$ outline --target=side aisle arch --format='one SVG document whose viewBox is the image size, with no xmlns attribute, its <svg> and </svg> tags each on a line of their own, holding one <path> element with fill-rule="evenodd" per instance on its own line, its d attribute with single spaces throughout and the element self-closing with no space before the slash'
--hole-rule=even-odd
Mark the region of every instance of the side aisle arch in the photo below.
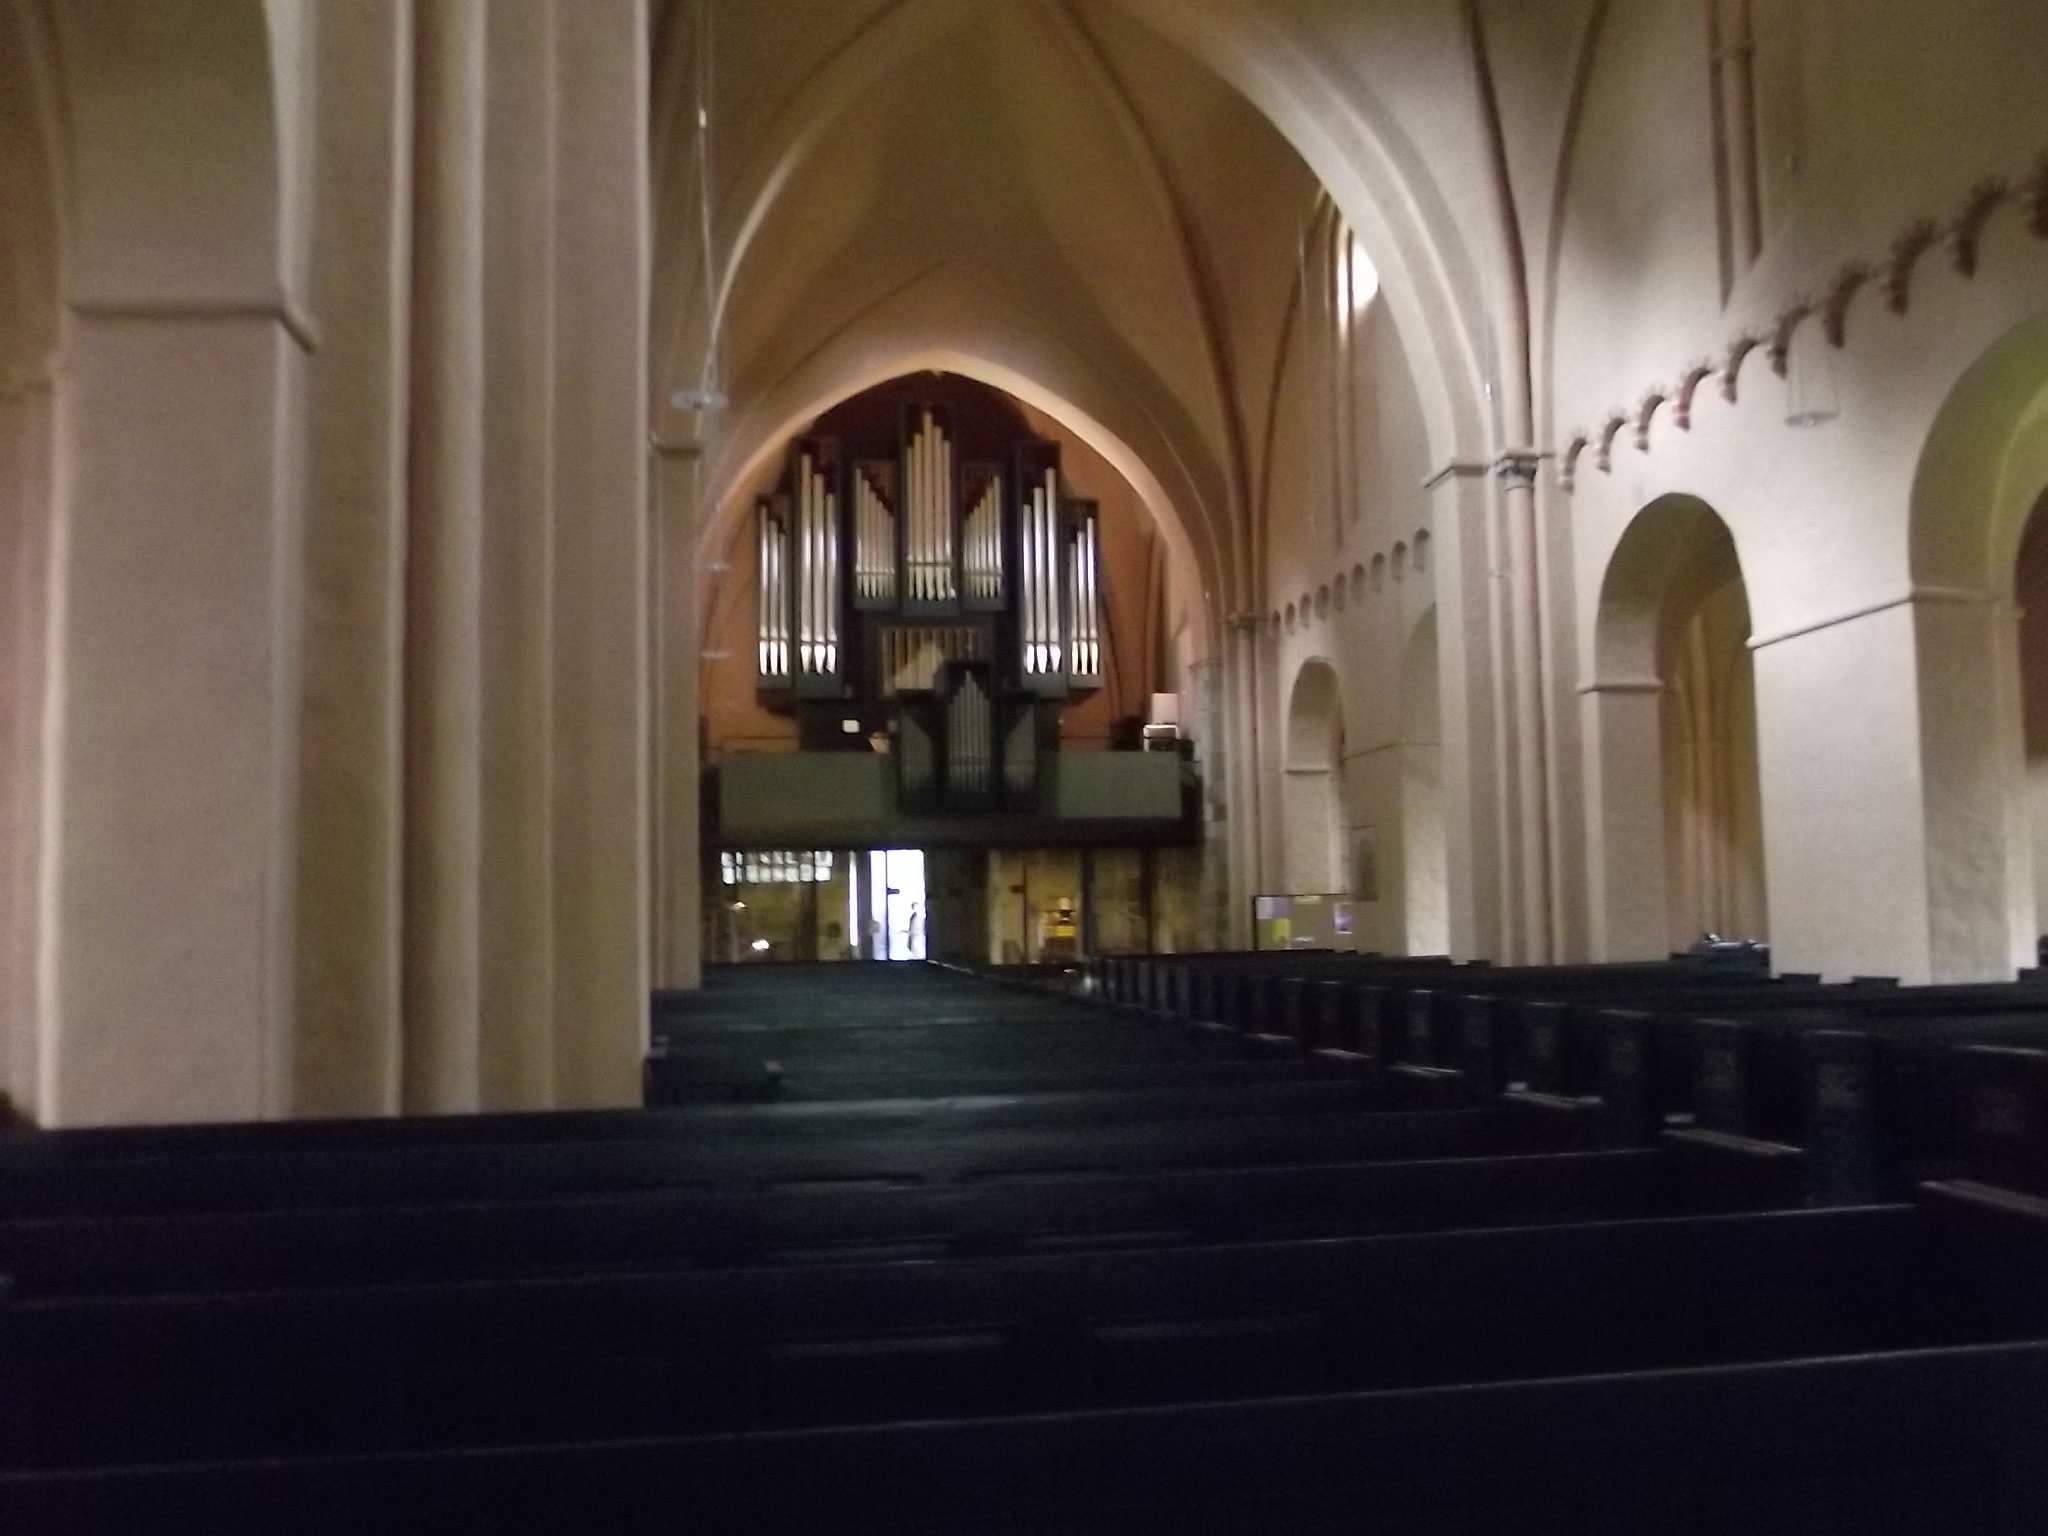
<svg viewBox="0 0 2048 1536">
<path fill-rule="evenodd" d="M 1666 496 L 1642 509 L 1626 529 L 1603 578 L 1595 634 L 1595 678 L 1581 690 L 1587 746 L 1594 955 L 1601 959 L 1656 958 L 1704 933 L 1766 939 L 1762 820 L 1748 598 L 1729 527 L 1708 504 L 1690 496 Z"/>
</svg>

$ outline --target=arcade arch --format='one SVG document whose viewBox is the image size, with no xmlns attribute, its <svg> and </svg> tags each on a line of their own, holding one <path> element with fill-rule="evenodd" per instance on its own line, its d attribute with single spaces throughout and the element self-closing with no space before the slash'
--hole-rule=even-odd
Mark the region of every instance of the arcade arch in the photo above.
<svg viewBox="0 0 2048 1536">
<path fill-rule="evenodd" d="M 1343 889 L 1345 821 L 1342 792 L 1344 726 L 1338 676 L 1328 659 L 1313 658 L 1302 664 L 1291 687 L 1287 715 L 1282 809 L 1285 888 L 1296 893 L 1336 892 Z"/>
<path fill-rule="evenodd" d="M 1602 585 L 1595 631 L 1595 678 L 1583 692 L 1588 746 L 1595 955 L 1602 959 L 1654 958 L 1710 932 L 1729 937 L 1767 939 L 1764 849 L 1749 606 L 1734 539 L 1717 512 L 1698 498 L 1674 494 L 1655 501 L 1635 515 L 1615 550 Z"/>
<path fill-rule="evenodd" d="M 2036 846 L 2048 847 L 2048 795 L 2036 790 L 2036 744 L 2048 686 L 2037 643 L 2040 612 L 2048 607 L 2039 507 L 2048 488 L 2048 313 L 2010 329 L 1962 374 L 1934 421 L 1916 471 L 1912 495 L 1911 547 L 1928 897 L 1929 972 L 1936 981 L 2001 977 L 2036 960 L 2042 896 Z"/>
</svg>

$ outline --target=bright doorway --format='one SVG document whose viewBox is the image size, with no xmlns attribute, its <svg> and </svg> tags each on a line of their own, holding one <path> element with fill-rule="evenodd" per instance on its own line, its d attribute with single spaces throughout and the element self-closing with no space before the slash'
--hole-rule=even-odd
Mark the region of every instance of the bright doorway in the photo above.
<svg viewBox="0 0 2048 1536">
<path fill-rule="evenodd" d="M 870 955 L 877 960 L 904 961 L 925 959 L 927 915 L 924 853 L 914 850 L 877 850 L 870 852 L 868 875 Z"/>
</svg>

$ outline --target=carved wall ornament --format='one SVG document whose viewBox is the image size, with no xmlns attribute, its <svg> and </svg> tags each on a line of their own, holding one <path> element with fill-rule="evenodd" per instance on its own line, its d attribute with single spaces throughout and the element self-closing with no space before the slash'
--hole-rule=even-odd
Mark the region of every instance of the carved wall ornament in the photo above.
<svg viewBox="0 0 2048 1536">
<path fill-rule="evenodd" d="M 2010 183 L 2004 177 L 1991 177 L 1978 182 L 1969 193 L 1962 211 L 1950 226 L 1949 235 L 1955 269 L 1964 276 L 1974 276 L 1977 270 L 1980 244 L 1984 228 L 1989 219 L 2012 195 Z"/>
<path fill-rule="evenodd" d="M 1599 432 L 1596 459 L 1597 466 L 1602 473 L 1611 473 L 1613 443 L 1616 436 L 1628 423 L 1628 417 L 1619 411 L 1609 416 Z"/>
<path fill-rule="evenodd" d="M 1585 432 L 1574 432 L 1560 461 L 1559 484 L 1567 494 L 1575 489 L 1578 462 L 1585 449 L 1589 446 L 1590 438 Z"/>
<path fill-rule="evenodd" d="M 1840 349 L 1845 343 L 1847 312 L 1857 293 L 1877 275 L 1877 268 L 1871 263 L 1858 259 L 1846 263 L 1832 280 L 1822 307 L 1823 330 L 1830 345 Z"/>
<path fill-rule="evenodd" d="M 1787 375 L 1791 348 L 1795 333 L 1801 323 L 1816 312 L 1819 307 L 1813 300 L 1801 298 L 1795 301 L 1779 312 L 1768 345 L 1768 357 L 1771 370 L 1782 379 Z"/>
<path fill-rule="evenodd" d="M 2023 179 L 1989 175 L 1970 188 L 1957 215 L 1945 223 L 1924 217 L 1897 233 L 1884 260 L 1853 259 L 1839 268 L 1820 298 L 1801 297 L 1781 310 L 1768 331 L 1746 330 L 1730 338 L 1721 362 L 1694 361 L 1681 372 L 1677 389 L 1652 388 L 1631 417 L 1619 411 L 1607 417 L 1596 433 L 1574 432 L 1560 460 L 1559 484 L 1567 493 L 1574 489 L 1580 459 L 1587 447 L 1595 447 L 1598 468 L 1611 474 L 1613 438 L 1633 420 L 1639 450 L 1646 451 L 1656 408 L 1668 400 L 1673 404 L 1672 418 L 1680 430 L 1690 431 L 1697 389 L 1709 377 L 1718 373 L 1721 393 L 1730 405 L 1739 403 L 1741 368 L 1751 352 L 1763 346 L 1774 374 L 1789 378 L 1792 345 L 1799 324 L 1818 313 L 1828 343 L 1837 349 L 1845 345 L 1848 314 L 1861 290 L 1875 283 L 1893 314 L 1906 315 L 1920 258 L 1937 245 L 1947 244 L 1955 269 L 1966 278 L 1976 276 L 1984 232 L 1994 214 L 2011 203 L 2035 235 L 2048 240 L 2048 152 L 2043 152 Z"/>
<path fill-rule="evenodd" d="M 1670 397 L 1661 387 L 1653 387 L 1645 396 L 1638 406 L 1634 423 L 1635 446 L 1640 453 L 1647 453 L 1650 447 L 1651 427 L 1658 408 Z"/>
<path fill-rule="evenodd" d="M 1721 372 L 1723 398 L 1731 405 L 1738 403 L 1740 371 L 1749 354 L 1764 342 L 1765 338 L 1756 333 L 1744 331 L 1731 340 Z"/>
<path fill-rule="evenodd" d="M 1716 364 L 1709 359 L 1697 359 L 1686 366 L 1681 376 L 1680 383 L 1673 397 L 1673 421 L 1680 431 L 1690 431 L 1694 397 L 1701 384 L 1718 370 Z"/>
<path fill-rule="evenodd" d="M 1914 270 L 1920 258 L 1941 239 L 1941 229 L 1933 219 L 1922 218 L 1911 225 L 1893 241 L 1882 286 L 1887 308 L 1901 317 L 1907 313 Z"/>
</svg>

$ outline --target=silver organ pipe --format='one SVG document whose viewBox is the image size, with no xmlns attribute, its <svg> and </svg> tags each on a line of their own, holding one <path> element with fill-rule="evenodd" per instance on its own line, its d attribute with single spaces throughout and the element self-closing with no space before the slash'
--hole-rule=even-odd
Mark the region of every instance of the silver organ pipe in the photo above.
<svg viewBox="0 0 2048 1536">
<path fill-rule="evenodd" d="M 1020 568 L 1020 589 L 1023 668 L 1027 676 L 1041 673 L 1041 631 L 1037 550 L 1037 528 L 1040 492 L 1034 487 L 1027 494 L 1020 508 L 1021 527 L 1019 531 Z"/>
<path fill-rule="evenodd" d="M 1088 657 L 1084 671 L 1087 676 L 1100 676 L 1102 671 L 1101 640 L 1101 614 L 1099 570 L 1100 536 L 1098 519 L 1091 515 L 1084 525 L 1084 564 L 1085 576 L 1082 611 L 1087 625 Z"/>
<path fill-rule="evenodd" d="M 1077 505 L 1078 516 L 1069 548 L 1065 587 L 1068 605 L 1068 624 L 1071 650 L 1070 669 L 1075 678 L 1097 678 L 1101 669 L 1101 629 L 1099 573 L 1099 522 L 1093 504 L 1081 503 Z"/>
<path fill-rule="evenodd" d="M 890 603 L 896 599 L 897 565 L 895 549 L 895 514 L 877 486 L 873 467 L 860 467 L 854 472 L 856 593 L 865 602 Z"/>
<path fill-rule="evenodd" d="M 1023 542 L 1025 560 L 1021 578 L 1024 588 L 1025 615 L 1025 670 L 1030 674 L 1051 675 L 1063 670 L 1063 648 L 1060 579 L 1059 503 L 1056 470 L 1047 468 L 1042 484 L 1033 488 L 1025 504 Z"/>
<path fill-rule="evenodd" d="M 948 784 L 951 789 L 981 794 L 991 789 L 992 716 L 988 695 L 973 672 L 964 674 L 951 700 L 947 728 L 947 762 Z"/>
<path fill-rule="evenodd" d="M 908 596 L 919 601 L 936 602 L 951 601 L 957 596 L 954 573 L 954 497 L 953 446 L 929 409 L 920 412 L 918 425 L 907 446 L 906 529 L 906 564 L 908 568 Z"/>
<path fill-rule="evenodd" d="M 954 462 L 954 449 L 951 440 L 941 435 L 936 439 L 940 463 L 939 532 L 937 560 L 942 588 L 941 597 L 950 600 L 957 598 L 955 547 L 957 521 L 955 508 L 957 480 Z"/>
<path fill-rule="evenodd" d="M 839 594 L 839 541 L 837 495 L 829 475 L 807 451 L 798 458 L 795 500 L 796 546 L 796 657 L 803 675 L 830 676 L 837 672 L 840 635 Z"/>
<path fill-rule="evenodd" d="M 924 566 L 922 557 L 924 502 L 922 463 L 922 439 L 914 434 L 905 455 L 905 484 L 904 493 L 905 537 L 904 556 L 906 596 L 920 601 L 924 595 Z"/>
<path fill-rule="evenodd" d="M 789 673 L 788 617 L 790 604 L 789 571 L 789 526 L 783 508 L 766 499 L 759 506 L 757 661 L 763 678 L 785 679 Z"/>
<path fill-rule="evenodd" d="M 965 597 L 981 602 L 998 602 L 1002 595 L 1001 538 L 1002 481 L 999 476 L 993 476 L 985 483 L 966 518 L 962 550 Z"/>
<path fill-rule="evenodd" d="M 1047 520 L 1047 506 L 1044 502 L 1044 488 L 1034 485 L 1030 499 L 1030 528 L 1026 528 L 1026 538 L 1030 543 L 1030 563 L 1025 571 L 1030 587 L 1030 671 L 1043 673 L 1053 671 L 1053 637 L 1047 618 L 1051 604 L 1047 604 L 1047 565 L 1044 561 L 1044 524 Z"/>
<path fill-rule="evenodd" d="M 924 568 L 922 554 L 924 539 L 923 523 L 925 503 L 922 457 L 922 439 L 914 436 L 906 456 L 905 487 L 905 575 L 907 596 L 920 600 L 924 594 Z"/>
<path fill-rule="evenodd" d="M 813 498 L 814 477 L 811 459 L 806 455 L 800 459 L 796 481 L 797 497 L 796 510 L 799 548 L 797 622 L 797 659 L 803 673 L 815 671 L 813 651 L 815 593 L 815 573 L 818 566 Z"/>
<path fill-rule="evenodd" d="M 826 495 L 826 522 L 829 540 L 826 620 L 827 624 L 827 670 L 837 672 L 839 668 L 840 634 L 841 549 L 836 489 L 828 488 Z"/>
</svg>

